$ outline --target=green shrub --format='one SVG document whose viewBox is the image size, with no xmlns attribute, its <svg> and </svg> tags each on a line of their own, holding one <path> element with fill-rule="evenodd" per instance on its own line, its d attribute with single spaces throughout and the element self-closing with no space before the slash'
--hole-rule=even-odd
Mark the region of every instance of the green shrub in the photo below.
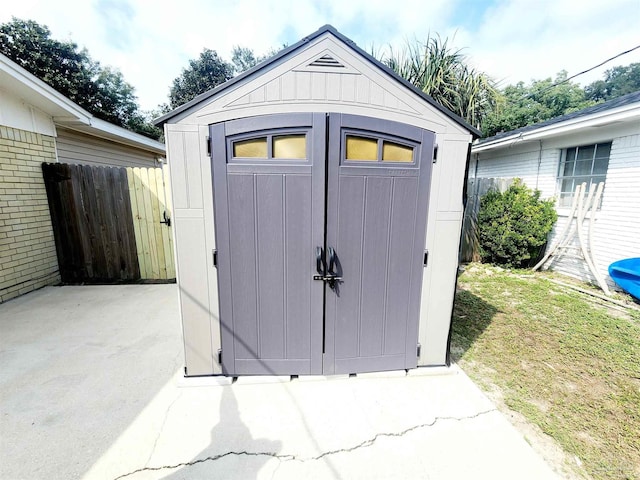
<svg viewBox="0 0 640 480">
<path fill-rule="evenodd" d="M 478 217 L 480 253 L 483 262 L 504 265 L 508 267 L 526 267 L 531 260 L 536 258 L 545 242 L 557 218 L 554 206 L 554 200 L 540 200 L 540 191 L 527 188 L 520 179 L 516 179 L 509 189 L 503 193 L 495 190 L 490 191 L 481 199 Z"/>
</svg>

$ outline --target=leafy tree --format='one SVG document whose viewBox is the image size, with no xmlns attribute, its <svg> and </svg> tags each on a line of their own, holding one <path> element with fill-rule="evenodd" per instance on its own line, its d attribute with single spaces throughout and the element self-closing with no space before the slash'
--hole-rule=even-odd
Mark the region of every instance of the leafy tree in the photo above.
<svg viewBox="0 0 640 480">
<path fill-rule="evenodd" d="M 163 130 L 153 125 L 152 120 L 160 115 L 153 111 L 148 112 L 138 112 L 130 118 L 126 127 L 135 132 L 164 143 L 164 134 Z"/>
<path fill-rule="evenodd" d="M 259 63 L 267 57 L 256 57 L 254 53 L 251 49 L 245 47 L 235 46 L 232 52 L 232 59 L 233 69 L 235 74 L 241 73 L 251 68 Z"/>
<path fill-rule="evenodd" d="M 216 51 L 205 48 L 201 53 L 198 59 L 189 61 L 189 67 L 183 69 L 181 75 L 175 78 L 171 87 L 169 96 L 170 100 L 170 108 L 174 109 L 201 94 L 233 78 L 234 66 L 220 58 Z"/>
<path fill-rule="evenodd" d="M 97 62 L 93 61 L 85 49 L 80 50 L 74 42 L 62 42 L 51 38 L 51 34 L 48 28 L 33 21 L 14 18 L 10 22 L 0 25 L 0 52 L 25 69 L 97 117 L 115 124 L 157 139 L 161 131 L 149 124 L 144 113 L 140 112 L 133 87 L 125 81 L 121 73 L 108 67 L 104 68 Z"/>
<path fill-rule="evenodd" d="M 577 84 L 567 80 L 567 71 L 560 71 L 555 79 L 533 80 L 528 86 L 523 82 L 505 87 L 495 110 L 485 120 L 482 125 L 483 136 L 491 136 L 501 132 L 509 131 L 556 117 L 591 106 L 596 103 L 586 98 L 584 90 Z"/>
<path fill-rule="evenodd" d="M 83 106 L 85 94 L 93 94 L 92 81 L 96 73 L 96 65 L 92 63 L 85 49 L 80 51 L 74 42 L 62 42 L 52 39 L 48 28 L 30 20 L 22 20 L 13 18 L 11 22 L 0 25 L 0 52 L 75 102 Z"/>
<path fill-rule="evenodd" d="M 483 262 L 502 264 L 508 267 L 526 267 L 529 262 L 536 259 L 542 246 L 546 243 L 548 235 L 557 219 L 557 214 L 554 208 L 554 200 L 540 200 L 540 190 L 531 191 L 520 179 L 516 179 L 506 192 L 502 193 L 496 190 L 491 190 L 481 199 L 478 217 L 480 253 Z"/>
<path fill-rule="evenodd" d="M 174 80 L 170 90 L 170 103 L 159 106 L 160 113 L 165 113 L 189 101 L 199 95 L 229 80 L 234 76 L 247 70 L 276 54 L 280 49 L 273 48 L 264 55 L 258 56 L 248 47 L 234 46 L 232 53 L 232 59 L 230 63 L 220 58 L 215 50 L 205 49 L 201 53 L 198 59 L 189 61 L 189 67 L 182 70 L 181 75 Z M 282 48 L 288 46 L 283 43 Z"/>
<path fill-rule="evenodd" d="M 138 109 L 133 87 L 125 81 L 123 75 L 118 71 L 107 67 L 98 70 L 95 80 L 87 87 L 87 96 L 81 100 L 87 103 L 92 109 L 92 113 L 101 118 L 115 124 L 119 124 L 125 126 L 131 118 L 137 113 Z"/>
<path fill-rule="evenodd" d="M 617 66 L 606 71 L 604 80 L 598 80 L 586 86 L 584 90 L 586 98 L 595 101 L 605 101 L 630 93 L 635 92 L 640 90 L 640 63 L 633 63 L 626 66 Z"/>
<path fill-rule="evenodd" d="M 279 48 L 272 48 L 264 55 L 258 56 L 256 57 L 253 51 L 246 47 L 234 46 L 232 53 L 232 58 L 231 62 L 234 70 L 234 74 L 239 74 L 251 68 L 265 60 L 277 54 L 282 49 L 286 48 L 288 44 L 284 44 Z"/>
<path fill-rule="evenodd" d="M 479 126 L 483 120 L 495 107 L 499 94 L 492 79 L 468 65 L 466 56 L 460 51 L 450 47 L 446 38 L 443 40 L 438 36 L 428 37 L 425 42 L 408 43 L 401 51 L 395 52 L 390 48 L 387 54 L 377 55 L 382 63 L 386 65 L 421 90 L 431 96 L 434 100 L 475 126 Z"/>
</svg>

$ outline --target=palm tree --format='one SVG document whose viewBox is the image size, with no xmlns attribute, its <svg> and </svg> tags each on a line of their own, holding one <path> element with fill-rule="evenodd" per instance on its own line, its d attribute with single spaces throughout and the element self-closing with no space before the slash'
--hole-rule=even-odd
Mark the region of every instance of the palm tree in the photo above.
<svg viewBox="0 0 640 480">
<path fill-rule="evenodd" d="M 378 55 L 380 61 L 445 107 L 464 119 L 472 125 L 479 127 L 482 121 L 495 107 L 499 97 L 494 81 L 487 75 L 469 66 L 465 55 L 449 46 L 448 39 L 443 40 L 438 36 L 429 36 L 425 42 L 408 42 L 402 50 L 396 51 L 389 47 L 388 52 Z"/>
</svg>

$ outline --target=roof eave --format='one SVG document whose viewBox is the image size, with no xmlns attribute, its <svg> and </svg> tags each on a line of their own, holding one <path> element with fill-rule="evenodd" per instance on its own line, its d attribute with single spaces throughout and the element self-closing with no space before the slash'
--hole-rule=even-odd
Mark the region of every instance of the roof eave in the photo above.
<svg viewBox="0 0 640 480">
<path fill-rule="evenodd" d="M 472 145 L 472 153 L 476 153 L 502 147 L 509 146 L 516 142 L 534 141 L 559 135 L 571 133 L 582 128 L 597 127 L 605 126 L 606 124 L 616 122 L 624 122 L 636 119 L 640 119 L 640 104 L 636 103 L 631 105 L 626 105 L 622 107 L 568 120 L 534 129 L 524 132 L 520 132 L 495 140 Z"/>
<path fill-rule="evenodd" d="M 166 149 L 165 144 L 105 121 L 92 116 L 90 126 L 84 126 L 77 129 L 90 134 L 123 144 L 151 152 L 162 156 L 166 155 Z"/>
<path fill-rule="evenodd" d="M 39 104 L 33 106 L 54 118 L 64 118 L 68 121 L 78 122 L 87 125 L 90 123 L 91 114 L 82 108 L 41 80 L 20 66 L 4 55 L 0 54 L 0 73 L 6 75 L 8 80 L 5 85 L 10 91 L 20 87 L 28 89 L 34 94 L 38 96 Z"/>
<path fill-rule="evenodd" d="M 155 154 L 165 155 L 166 150 L 164 144 L 100 119 L 93 115 L 4 55 L 0 54 L 0 76 L 5 75 L 4 88 L 34 108 L 41 111 L 50 117 L 55 125 L 72 129 L 151 152 Z"/>
</svg>

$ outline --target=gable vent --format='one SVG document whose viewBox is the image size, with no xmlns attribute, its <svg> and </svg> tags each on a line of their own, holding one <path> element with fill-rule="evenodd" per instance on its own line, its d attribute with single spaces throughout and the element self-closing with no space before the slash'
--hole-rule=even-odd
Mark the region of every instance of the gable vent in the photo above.
<svg viewBox="0 0 640 480">
<path fill-rule="evenodd" d="M 323 67 L 327 67 L 344 68 L 344 65 L 337 60 L 331 56 L 326 54 L 312 62 L 308 66 Z"/>
</svg>

